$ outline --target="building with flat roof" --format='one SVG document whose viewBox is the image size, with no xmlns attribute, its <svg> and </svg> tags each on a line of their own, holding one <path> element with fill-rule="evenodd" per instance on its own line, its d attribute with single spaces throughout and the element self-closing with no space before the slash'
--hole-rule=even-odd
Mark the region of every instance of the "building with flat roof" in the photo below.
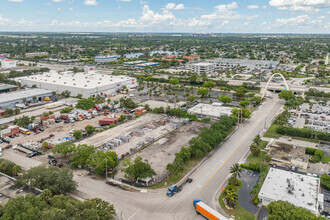
<svg viewBox="0 0 330 220">
<path fill-rule="evenodd" d="M 267 69 L 272 69 L 279 65 L 279 61 L 258 60 L 238 59 L 218 58 L 216 59 L 208 60 L 208 62 L 215 64 L 215 68 L 228 67 L 243 66 L 252 69 L 256 69 L 260 68 Z"/>
<path fill-rule="evenodd" d="M 112 61 L 117 61 L 117 60 L 119 56 L 120 55 L 113 55 L 109 56 L 95 56 L 95 62 L 98 63 L 104 63 Z"/>
<path fill-rule="evenodd" d="M 231 114 L 232 109 L 233 108 L 229 107 L 222 106 L 222 103 L 218 103 L 208 104 L 199 103 L 199 104 L 193 107 L 188 110 L 188 113 L 193 114 L 197 114 L 197 117 L 201 118 L 205 117 L 209 117 L 214 120 L 218 120 L 221 115 L 225 115 L 230 116 Z"/>
<path fill-rule="evenodd" d="M 8 59 L 4 59 L 2 60 L 1 61 L 1 68 L 4 69 L 9 69 L 16 68 L 17 61 L 16 60 Z"/>
<path fill-rule="evenodd" d="M 196 63 L 190 64 L 189 63 L 188 68 L 191 72 L 199 74 L 199 75 L 204 74 L 209 74 L 214 72 L 215 70 L 215 65 L 212 63 L 204 62 L 200 62 L 202 63 Z"/>
<path fill-rule="evenodd" d="M 161 64 L 157 62 L 148 62 L 146 63 L 141 63 L 136 65 L 136 67 L 141 67 L 152 66 L 156 66 Z"/>
<path fill-rule="evenodd" d="M 35 52 L 33 53 L 26 53 L 26 57 L 31 58 L 38 56 L 40 57 L 43 56 L 48 56 L 48 52 Z"/>
<path fill-rule="evenodd" d="M 14 85 L 12 85 L 0 83 L 0 93 L 5 93 L 14 91 L 18 89 L 18 86 Z"/>
<path fill-rule="evenodd" d="M 41 89 L 29 89 L 25 90 L 22 90 L 13 92 L 5 93 L 0 94 L 0 109 L 15 108 L 16 104 L 23 103 L 24 103 L 24 99 L 26 99 L 25 103 L 31 103 L 37 101 L 42 101 L 44 96 L 45 97 L 51 97 L 52 95 L 52 91 Z M 35 97 L 35 101 L 34 99 L 33 97 Z"/>
<path fill-rule="evenodd" d="M 316 177 L 274 168 L 270 168 L 270 169 L 266 178 L 259 193 L 258 197 L 261 202 L 265 206 L 274 201 L 280 201 L 278 200 L 286 201 L 298 207 L 301 207 L 306 209 L 317 215 L 319 214 L 319 208 L 323 210 L 323 194 L 320 194 L 320 179 Z"/>
<path fill-rule="evenodd" d="M 104 95 L 111 94 L 119 90 L 124 86 L 128 88 L 136 87 L 138 84 L 136 78 L 129 77 L 125 76 L 115 76 L 111 75 L 101 74 L 95 71 L 75 73 L 71 71 L 60 73 L 55 71 L 51 71 L 48 73 L 44 73 L 40 75 L 35 75 L 17 78 L 16 80 L 20 82 L 22 86 L 23 85 L 30 87 L 34 85 L 38 88 L 42 89 L 46 89 L 57 93 L 61 93 L 66 90 L 70 91 L 72 96 L 76 96 L 79 94 L 81 94 L 83 98 L 94 97 L 98 95 Z"/>
</svg>

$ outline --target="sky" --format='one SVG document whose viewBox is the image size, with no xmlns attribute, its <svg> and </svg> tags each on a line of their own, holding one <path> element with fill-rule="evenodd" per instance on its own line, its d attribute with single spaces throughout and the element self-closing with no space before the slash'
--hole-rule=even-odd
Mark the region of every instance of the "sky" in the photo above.
<svg viewBox="0 0 330 220">
<path fill-rule="evenodd" d="M 330 34 L 330 0 L 203 0 L 88 0 L 0 0 L 0 31 L 50 31 L 55 32 L 59 31 L 68 32 L 139 32 L 192 33 L 310 33 L 314 34 L 323 33 Z"/>
</svg>

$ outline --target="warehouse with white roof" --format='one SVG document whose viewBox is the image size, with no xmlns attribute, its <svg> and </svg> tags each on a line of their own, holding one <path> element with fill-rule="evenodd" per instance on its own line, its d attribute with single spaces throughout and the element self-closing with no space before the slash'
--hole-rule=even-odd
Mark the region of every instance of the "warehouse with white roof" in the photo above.
<svg viewBox="0 0 330 220">
<path fill-rule="evenodd" d="M 259 193 L 258 197 L 261 201 L 262 205 L 266 206 L 270 203 L 274 201 L 286 201 L 298 207 L 301 207 L 306 209 L 317 215 L 319 212 L 319 208 L 323 210 L 323 194 L 320 194 L 320 179 L 316 177 L 288 171 L 272 168 L 271 167 L 266 178 Z"/>
<path fill-rule="evenodd" d="M 76 96 L 79 94 L 81 94 L 83 98 L 94 97 L 98 95 L 104 95 L 111 94 L 119 90 L 124 86 L 128 88 L 136 87 L 138 84 L 135 78 L 124 76 L 116 76 L 97 73 L 99 72 L 92 71 L 85 73 L 84 72 L 78 73 L 74 73 L 70 71 L 61 73 L 55 71 L 51 71 L 48 73 L 44 73 L 40 75 L 36 75 L 21 77 L 17 79 L 21 84 L 29 87 L 35 86 L 36 88 L 45 89 L 52 91 L 54 91 L 59 94 L 67 90 L 71 92 L 71 96 Z"/>
<path fill-rule="evenodd" d="M 15 108 L 16 104 L 23 103 L 30 103 L 38 101 L 42 101 L 44 97 L 50 97 L 52 96 L 52 92 L 48 90 L 40 89 L 29 89 L 25 90 L 20 90 L 20 91 L 4 93 L 0 94 L 0 109 Z"/>
</svg>

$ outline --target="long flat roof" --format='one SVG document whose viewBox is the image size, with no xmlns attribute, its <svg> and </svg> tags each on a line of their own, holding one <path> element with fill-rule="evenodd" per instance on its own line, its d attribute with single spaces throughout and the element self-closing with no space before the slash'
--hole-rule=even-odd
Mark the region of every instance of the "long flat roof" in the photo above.
<svg viewBox="0 0 330 220">
<path fill-rule="evenodd" d="M 45 95 L 52 93 L 52 91 L 41 89 L 28 89 L 26 90 L 22 90 L 14 92 L 4 93 L 0 94 L 0 103 L 2 103 L 17 100 L 25 98 L 29 98 L 29 97 Z"/>
<path fill-rule="evenodd" d="M 135 78 L 124 76 L 116 76 L 104 74 L 101 74 L 97 72 L 86 73 L 82 72 L 78 73 L 69 72 L 59 73 L 55 71 L 51 71 L 48 73 L 44 73 L 40 75 L 35 75 L 17 78 L 22 82 L 25 80 L 34 82 L 39 83 L 48 83 L 53 85 L 66 86 L 77 88 L 86 89 L 92 89 L 98 87 L 107 86 L 113 84 L 119 84 L 122 82 L 129 80 L 135 81 Z"/>
<path fill-rule="evenodd" d="M 233 64 L 250 65 L 278 65 L 279 63 L 279 61 L 265 60 L 257 60 L 239 59 L 221 58 L 215 58 L 217 59 L 209 60 L 207 61 L 212 62 L 213 62 Z"/>
<path fill-rule="evenodd" d="M 18 88 L 16 87 L 18 86 L 6 84 L 0 83 L 0 91 L 8 89 Z"/>
<path fill-rule="evenodd" d="M 222 104 L 221 103 L 217 103 L 209 104 L 199 103 L 199 104 L 189 109 L 188 112 L 191 113 L 196 114 L 209 116 L 216 117 L 220 117 L 220 115 L 227 115 L 231 114 L 232 107 L 222 106 Z"/>
<path fill-rule="evenodd" d="M 276 201 L 280 200 L 289 202 L 296 206 L 305 208 L 313 212 L 313 213 L 317 213 L 318 207 L 318 199 L 320 183 L 319 184 L 320 179 L 315 177 L 288 171 L 272 168 L 271 167 L 266 178 L 259 193 L 259 199 L 268 198 L 269 200 Z M 289 189 L 289 183 L 293 188 L 294 189 Z"/>
</svg>

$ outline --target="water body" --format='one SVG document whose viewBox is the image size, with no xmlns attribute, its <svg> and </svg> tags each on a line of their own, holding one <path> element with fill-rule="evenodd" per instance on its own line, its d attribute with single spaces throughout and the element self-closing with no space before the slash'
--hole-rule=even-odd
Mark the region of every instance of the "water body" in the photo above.
<svg viewBox="0 0 330 220">
<path fill-rule="evenodd" d="M 152 51 L 149 54 L 150 56 L 154 56 L 152 55 L 159 53 L 157 54 L 168 55 L 173 55 L 177 56 L 179 53 L 175 51 Z M 142 55 L 144 54 L 141 52 L 137 52 L 139 53 L 134 53 L 124 54 L 124 57 L 129 58 L 137 58 Z"/>
</svg>

